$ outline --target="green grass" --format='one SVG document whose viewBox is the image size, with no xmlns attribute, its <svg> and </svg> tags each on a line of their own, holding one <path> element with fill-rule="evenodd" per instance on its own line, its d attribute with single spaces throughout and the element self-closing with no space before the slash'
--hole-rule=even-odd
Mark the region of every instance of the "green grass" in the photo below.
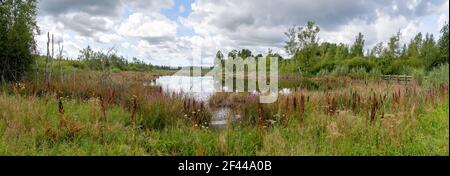
<svg viewBox="0 0 450 176">
<path fill-rule="evenodd" d="M 292 87 L 300 87 L 300 89 L 287 96 L 281 95 L 276 103 L 259 106 L 257 102 L 259 98 L 245 93 L 233 94 L 217 94 L 210 98 L 209 107 L 202 107 L 200 103 L 184 99 L 182 95 L 171 95 L 163 93 L 159 87 L 146 87 L 141 83 L 152 78 L 159 73 L 122 72 L 109 75 L 111 80 L 110 84 L 101 84 L 104 78 L 96 72 L 81 73 L 63 82 L 53 80 L 51 90 L 44 84 L 38 84 L 34 81 L 0 86 L 0 155 L 121 155 L 180 156 L 205 155 L 209 156 L 222 155 L 240 156 L 269 155 L 302 155 L 370 156 L 449 155 L 448 64 L 433 70 L 422 86 L 413 84 L 406 86 L 369 81 L 364 83 L 356 82 L 338 77 L 312 78 Z M 222 106 L 233 109 L 235 114 L 243 114 L 240 123 L 232 122 L 223 130 L 212 129 L 202 125 L 211 120 L 211 108 Z M 370 120 L 369 113 L 373 104 L 371 97 L 380 97 L 386 96 L 380 109 L 376 110 L 376 120 Z M 58 96 L 64 96 L 63 101 L 64 113 L 59 112 Z M 288 83 L 297 84 L 298 79 L 286 78 Z M 398 99 L 393 98 L 397 90 L 401 92 Z M 104 97 L 103 107 L 99 96 Z M 137 121 L 131 121 L 134 113 Z M 333 106 L 336 112 L 330 113 Z M 354 99 L 355 95 L 362 101 Z M 268 124 L 273 120 L 275 124 Z"/>
<path fill-rule="evenodd" d="M 434 108 L 415 117 L 400 117 L 396 119 L 387 119 L 374 124 L 369 124 L 361 117 L 350 115 L 343 115 L 335 118 L 331 118 L 323 115 L 309 114 L 304 123 L 300 124 L 295 120 L 291 120 L 286 128 L 276 127 L 264 129 L 259 129 L 255 127 L 231 127 L 224 130 L 215 130 L 196 128 L 180 120 L 162 129 L 133 128 L 130 124 L 130 113 L 117 106 L 110 107 L 107 112 L 107 122 L 101 122 L 101 112 L 95 101 L 84 101 L 68 100 L 64 102 L 66 118 L 82 130 L 73 133 L 61 127 L 57 101 L 51 98 L 43 98 L 37 99 L 5 95 L 1 95 L 0 100 L 0 107 L 4 110 L 0 112 L 0 155 L 149 155 L 175 155 L 179 156 L 204 155 L 329 155 L 448 155 L 449 138 L 448 101 L 440 104 Z M 59 136 L 55 139 L 47 132 L 50 127 Z"/>
</svg>

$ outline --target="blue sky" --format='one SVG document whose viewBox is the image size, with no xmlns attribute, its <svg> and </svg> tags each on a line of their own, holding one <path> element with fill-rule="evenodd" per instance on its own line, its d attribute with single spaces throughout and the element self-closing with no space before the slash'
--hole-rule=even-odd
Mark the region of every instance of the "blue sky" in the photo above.
<svg viewBox="0 0 450 176">
<path fill-rule="evenodd" d="M 167 17 L 171 20 L 173 21 L 177 21 L 181 17 L 188 17 L 188 15 L 192 12 L 190 0 L 174 0 L 174 6 L 170 8 L 163 8 L 161 11 L 162 14 Z M 181 24 L 178 25 L 181 25 L 177 29 L 177 35 L 180 36 L 194 36 L 195 32 L 191 29 L 186 27 Z"/>
<path fill-rule="evenodd" d="M 302 0 L 186 0 L 95 0 L 41 0 L 38 21 L 42 34 L 37 36 L 39 50 L 45 53 L 46 32 L 52 32 L 65 47 L 64 56 L 76 59 L 80 50 L 88 45 L 97 50 L 107 50 L 113 47 L 116 52 L 130 59 L 134 57 L 156 65 L 185 66 L 191 63 L 192 51 L 200 49 L 202 54 L 203 63 L 212 63 L 215 53 L 220 49 L 224 54 L 234 49 L 248 48 L 255 54 L 266 54 L 269 48 L 274 51 L 288 57 L 284 51 L 283 46 L 285 39 L 284 32 L 293 25 L 303 25 L 309 20 L 315 21 L 322 29 L 319 35 L 322 41 L 342 43 L 350 45 L 359 31 L 365 35 L 367 49 L 380 42 L 385 42 L 399 31 L 402 33 L 402 42 L 407 42 L 418 32 L 435 34 L 435 38 L 439 38 L 439 30 L 448 19 L 449 13 L 449 0 L 379 0 L 375 1 L 355 0 L 318 0 L 314 1 Z"/>
</svg>

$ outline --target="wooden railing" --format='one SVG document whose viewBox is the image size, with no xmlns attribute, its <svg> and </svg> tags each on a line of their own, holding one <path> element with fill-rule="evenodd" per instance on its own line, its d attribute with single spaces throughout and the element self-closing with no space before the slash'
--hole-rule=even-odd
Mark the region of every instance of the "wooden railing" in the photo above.
<svg viewBox="0 0 450 176">
<path fill-rule="evenodd" d="M 383 75 L 380 77 L 384 80 L 391 81 L 395 81 L 400 82 L 402 81 L 406 82 L 410 82 L 414 79 L 413 78 L 412 76 L 402 75 Z"/>
</svg>

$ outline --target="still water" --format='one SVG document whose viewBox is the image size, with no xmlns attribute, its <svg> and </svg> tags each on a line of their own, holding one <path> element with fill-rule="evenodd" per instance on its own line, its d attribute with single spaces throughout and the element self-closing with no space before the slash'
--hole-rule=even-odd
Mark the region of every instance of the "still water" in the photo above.
<svg viewBox="0 0 450 176">
<path fill-rule="evenodd" d="M 189 97 L 194 98 L 198 101 L 202 101 L 208 103 L 208 98 L 214 94 L 217 90 L 214 85 L 218 82 L 214 80 L 213 77 L 200 77 L 178 76 L 162 76 L 155 80 L 152 84 L 157 86 L 161 86 L 164 92 L 173 93 L 173 92 L 185 95 Z M 226 125 L 227 118 L 230 112 L 229 108 L 222 108 L 218 109 L 212 109 L 212 115 L 211 126 L 218 128 L 224 128 Z"/>
<path fill-rule="evenodd" d="M 152 82 L 152 85 L 159 86 L 164 90 L 162 91 L 169 93 L 173 93 L 173 92 L 185 95 L 189 97 L 194 98 L 198 101 L 202 101 L 207 104 L 209 98 L 216 92 L 229 89 L 226 87 L 220 88 L 220 86 L 214 86 L 217 85 L 221 85 L 219 81 L 214 79 L 212 76 L 199 77 L 181 76 L 162 76 Z M 212 118 L 211 125 L 214 127 L 222 128 L 226 126 L 227 118 L 229 118 L 231 110 L 227 108 L 220 108 L 218 109 L 212 109 Z M 280 91 L 281 94 L 290 94 L 290 89 L 285 88 Z"/>
<path fill-rule="evenodd" d="M 178 76 L 162 76 L 154 81 L 154 85 L 161 86 L 164 92 L 168 92 L 173 93 L 171 92 L 179 93 L 183 94 L 201 101 L 207 102 L 208 98 L 212 95 L 217 91 L 214 86 L 216 81 L 211 77 L 200 77 Z"/>
<path fill-rule="evenodd" d="M 189 97 L 194 98 L 199 101 L 203 101 L 207 103 L 208 99 L 212 95 L 217 92 L 229 89 L 226 87 L 221 88 L 214 85 L 221 85 L 219 81 L 214 79 L 212 76 L 199 77 L 179 76 L 162 76 L 155 80 L 152 84 L 157 86 L 161 86 L 164 92 L 170 93 L 174 92 L 189 96 Z M 291 89 L 287 88 L 281 88 L 279 92 L 281 94 L 287 94 L 291 93 Z M 251 92 L 256 93 L 255 90 Z"/>
</svg>

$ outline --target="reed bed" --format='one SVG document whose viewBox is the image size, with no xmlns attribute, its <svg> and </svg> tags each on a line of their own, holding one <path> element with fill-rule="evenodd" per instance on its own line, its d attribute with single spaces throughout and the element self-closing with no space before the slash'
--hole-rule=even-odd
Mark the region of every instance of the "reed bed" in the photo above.
<svg viewBox="0 0 450 176">
<path fill-rule="evenodd" d="M 428 86 L 423 86 L 413 83 L 407 85 L 375 81 L 361 82 L 341 79 L 342 86 L 325 86 L 319 89 L 304 87 L 293 88 L 290 94 L 280 94 L 277 102 L 272 104 L 259 104 L 259 95 L 251 93 L 218 93 L 212 96 L 208 102 L 200 102 L 181 94 L 163 92 L 160 87 L 152 86 L 145 83 L 154 78 L 154 74 L 132 73 L 105 74 L 100 72 L 81 74 L 68 78 L 63 82 L 55 80 L 48 84 L 32 81 L 3 85 L 0 99 L 0 155 L 448 155 L 448 81 L 434 82 Z M 218 108 L 228 108 L 232 110 L 227 127 L 222 130 L 211 129 L 212 111 Z M 338 83 L 332 78 L 327 78 L 330 85 Z"/>
</svg>

